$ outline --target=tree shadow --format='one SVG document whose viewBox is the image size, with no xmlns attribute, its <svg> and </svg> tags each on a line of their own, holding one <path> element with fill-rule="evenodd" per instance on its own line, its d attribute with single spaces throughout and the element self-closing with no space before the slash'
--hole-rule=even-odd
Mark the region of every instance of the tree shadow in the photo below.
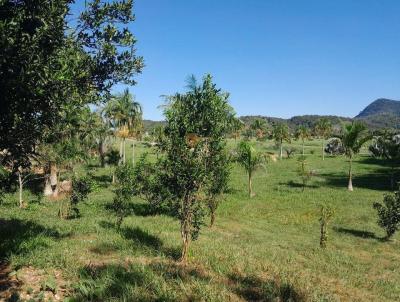
<svg viewBox="0 0 400 302">
<path fill-rule="evenodd" d="M 358 175 L 357 174 L 353 176 L 353 188 L 364 188 L 374 190 L 380 190 L 385 191 L 390 190 L 390 177 L 385 169 L 377 170 L 373 173 Z M 347 188 L 348 182 L 348 178 L 346 174 L 323 174 L 321 175 L 325 180 L 325 182 L 328 186 L 333 187 Z"/>
<path fill-rule="evenodd" d="M 146 231 L 144 231 L 140 228 L 138 227 L 132 228 L 129 227 L 121 229 L 121 234 L 127 239 L 128 239 L 145 246 L 154 250 L 159 250 L 163 247 L 163 242 L 157 237 L 153 235 Z"/>
<path fill-rule="evenodd" d="M 368 239 L 374 239 L 382 241 L 384 238 L 379 237 L 375 235 L 375 233 L 367 231 L 353 229 L 340 227 L 335 227 L 333 228 L 336 232 L 351 235 L 357 237 Z"/>
<path fill-rule="evenodd" d="M 294 182 L 292 179 L 291 181 L 285 182 L 280 182 L 279 185 L 284 185 L 288 187 L 295 188 L 301 188 L 302 190 L 303 186 L 303 184 L 298 182 Z M 307 184 L 304 187 L 306 188 L 310 188 L 315 189 L 321 187 L 317 185 L 313 185 Z"/>
<path fill-rule="evenodd" d="M 149 251 L 154 254 L 158 254 L 160 253 L 174 260 L 178 259 L 180 255 L 180 251 L 176 248 L 166 247 L 161 239 L 138 227 L 130 228 L 132 227 L 126 227 L 121 229 L 121 234 L 124 238 L 132 241 L 141 248 L 143 247 Z"/>
<path fill-rule="evenodd" d="M 255 275 L 249 276 L 244 276 L 240 274 L 232 273 L 229 277 L 230 282 L 233 284 L 233 291 L 247 301 L 279 301 L 302 302 L 307 300 L 305 294 L 301 292 L 294 288 L 291 284 L 287 283 L 283 283 L 278 280 L 263 280 Z"/>
<path fill-rule="evenodd" d="M 46 247 L 47 245 L 43 237 L 50 238 L 58 240 L 70 236 L 70 233 L 62 234 L 56 230 L 50 229 L 31 221 L 24 221 L 17 219 L 0 219 L 0 259 L 4 259 L 13 254 L 25 254 L 30 252 L 34 249 Z"/>
<path fill-rule="evenodd" d="M 159 215 L 164 215 L 174 217 L 170 211 L 169 211 L 165 208 L 159 207 L 161 208 L 153 208 L 150 203 L 146 202 L 140 202 L 134 201 L 126 205 L 126 211 L 131 215 L 141 216 L 143 217 Z M 114 209 L 112 203 L 109 203 L 105 205 L 106 210 L 113 212 L 114 212 Z"/>
<path fill-rule="evenodd" d="M 104 175 L 91 175 L 91 177 L 100 187 L 104 188 L 108 188 L 112 183 L 112 176 L 103 174 Z"/>
</svg>

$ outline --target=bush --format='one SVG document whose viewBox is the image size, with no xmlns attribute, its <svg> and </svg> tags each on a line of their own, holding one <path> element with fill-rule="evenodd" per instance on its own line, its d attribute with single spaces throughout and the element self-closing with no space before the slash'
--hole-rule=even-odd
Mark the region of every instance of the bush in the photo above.
<svg viewBox="0 0 400 302">
<path fill-rule="evenodd" d="M 386 233 L 386 239 L 390 239 L 394 234 L 400 227 L 400 195 L 399 190 L 393 194 L 387 195 L 384 196 L 383 203 L 377 203 L 379 202 L 374 203 L 373 207 L 377 210 L 378 214 L 378 225 L 385 229 Z"/>
</svg>

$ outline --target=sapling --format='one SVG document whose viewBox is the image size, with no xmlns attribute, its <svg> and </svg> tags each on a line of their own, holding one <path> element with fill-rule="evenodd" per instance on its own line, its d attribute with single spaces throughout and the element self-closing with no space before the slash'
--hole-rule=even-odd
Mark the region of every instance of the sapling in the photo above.
<svg viewBox="0 0 400 302">
<path fill-rule="evenodd" d="M 384 196 L 383 203 L 379 203 L 377 202 L 372 205 L 377 210 L 378 214 L 378 225 L 385 229 L 386 233 L 386 240 L 389 240 L 394 234 L 394 233 L 400 229 L 400 195 L 399 190 L 393 194 L 389 194 Z"/>
<path fill-rule="evenodd" d="M 78 202 L 79 203 L 87 199 L 89 194 L 92 192 L 92 186 L 93 188 L 92 180 L 87 176 L 79 178 L 75 176 L 72 180 L 72 189 L 71 194 L 69 198 L 69 203 L 65 206 L 65 202 L 61 203 L 58 215 L 62 218 L 68 218 L 79 217 L 80 213 L 78 206 Z"/>
<path fill-rule="evenodd" d="M 320 216 L 319 220 L 320 224 L 320 247 L 322 248 L 326 248 L 326 244 L 328 239 L 328 224 L 331 220 L 334 214 L 334 210 L 331 206 L 327 205 L 322 205 L 320 211 Z"/>
<path fill-rule="evenodd" d="M 129 213 L 129 209 L 128 205 L 132 198 L 134 194 L 135 178 L 134 168 L 132 164 L 127 163 L 120 166 L 116 169 L 116 175 L 118 182 L 114 191 L 115 195 L 113 200 L 112 207 L 117 217 L 116 224 L 117 229 L 119 230 L 124 219 Z"/>
<path fill-rule="evenodd" d="M 305 156 L 300 156 L 298 160 L 299 164 L 299 166 L 298 173 L 302 180 L 302 190 L 304 193 L 305 188 L 310 180 L 312 176 L 312 172 L 308 169 L 308 164 Z"/>
</svg>

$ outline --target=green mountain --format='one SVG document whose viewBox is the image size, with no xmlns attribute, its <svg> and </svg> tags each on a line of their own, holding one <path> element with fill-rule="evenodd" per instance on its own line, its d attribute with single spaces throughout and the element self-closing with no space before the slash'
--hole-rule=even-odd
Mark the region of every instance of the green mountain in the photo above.
<svg viewBox="0 0 400 302">
<path fill-rule="evenodd" d="M 370 128 L 379 129 L 383 128 L 394 129 L 400 129 L 400 101 L 393 100 L 381 98 L 376 100 L 370 104 L 354 118 L 364 121 Z"/>
<path fill-rule="evenodd" d="M 374 101 L 370 104 L 357 115 L 356 118 L 366 118 L 375 115 L 391 115 L 400 116 L 400 101 L 398 101 L 388 99 L 381 98 Z"/>
</svg>

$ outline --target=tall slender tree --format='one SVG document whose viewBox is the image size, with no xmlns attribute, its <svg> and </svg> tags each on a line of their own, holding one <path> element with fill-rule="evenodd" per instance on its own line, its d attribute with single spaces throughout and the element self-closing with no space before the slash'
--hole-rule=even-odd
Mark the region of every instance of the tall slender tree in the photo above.
<svg viewBox="0 0 400 302">
<path fill-rule="evenodd" d="M 282 159 L 283 155 L 283 142 L 285 142 L 285 141 L 290 143 L 291 141 L 290 133 L 288 125 L 284 123 L 276 123 L 273 128 L 272 135 L 279 147 L 279 158 Z"/>
<path fill-rule="evenodd" d="M 139 128 L 143 124 L 141 123 L 142 117 L 142 108 L 139 102 L 137 102 L 132 94 L 130 94 L 128 89 L 125 89 L 124 92 L 113 97 L 111 99 L 104 109 L 106 117 L 110 120 L 117 136 L 121 138 L 120 147 L 120 156 L 124 164 L 126 161 L 126 139 L 130 137 L 134 138 Z"/>
<path fill-rule="evenodd" d="M 345 151 L 345 154 L 349 161 L 348 180 L 348 190 L 353 191 L 352 177 L 353 175 L 352 165 L 354 157 L 359 153 L 361 148 L 367 141 L 371 139 L 366 130 L 367 130 L 366 126 L 361 122 L 355 121 L 350 124 L 343 124 L 339 138 L 340 138 Z"/>
<path fill-rule="evenodd" d="M 328 139 L 332 132 L 332 125 L 330 121 L 326 118 L 322 118 L 317 121 L 317 122 L 314 129 L 316 135 L 321 139 L 322 149 L 322 158 L 324 161 L 325 157 L 325 140 Z"/>
<path fill-rule="evenodd" d="M 248 192 L 250 198 L 255 196 L 252 185 L 252 178 L 256 170 L 264 166 L 265 158 L 261 153 L 256 151 L 254 147 L 247 141 L 242 141 L 239 145 L 237 149 L 237 161 L 246 171 L 248 175 Z"/>
<path fill-rule="evenodd" d="M 302 142 L 302 154 L 304 157 L 305 153 L 305 140 L 309 140 L 311 138 L 311 134 L 310 130 L 307 126 L 303 125 L 300 125 L 297 129 L 295 134 L 296 138 L 301 140 Z"/>
</svg>

